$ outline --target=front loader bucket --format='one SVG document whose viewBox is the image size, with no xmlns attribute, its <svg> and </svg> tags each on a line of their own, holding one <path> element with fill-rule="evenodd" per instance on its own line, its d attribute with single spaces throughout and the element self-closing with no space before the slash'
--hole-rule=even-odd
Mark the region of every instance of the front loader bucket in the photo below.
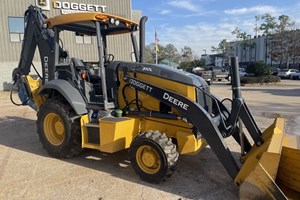
<svg viewBox="0 0 300 200">
<path fill-rule="evenodd" d="M 264 142 L 265 143 L 258 147 L 254 145 L 248 154 L 241 158 L 244 163 L 235 179 L 235 183 L 240 186 L 240 199 L 300 199 L 300 136 L 288 135 L 284 134 L 284 118 L 277 118 L 272 125 L 265 130 L 262 135 Z"/>
</svg>

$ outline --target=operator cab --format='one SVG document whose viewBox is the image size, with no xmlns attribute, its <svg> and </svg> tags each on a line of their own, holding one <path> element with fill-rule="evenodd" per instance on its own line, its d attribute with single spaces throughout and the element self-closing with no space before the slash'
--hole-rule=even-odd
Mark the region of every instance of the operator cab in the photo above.
<svg viewBox="0 0 300 200">
<path fill-rule="evenodd" d="M 73 32 L 77 35 L 93 36 L 97 38 L 98 56 L 99 60 L 90 62 L 81 60 L 80 58 L 73 58 L 69 59 L 64 55 L 64 62 L 59 62 L 60 58 L 55 58 L 56 62 L 56 71 L 54 76 L 59 79 L 65 79 L 78 86 L 86 98 L 87 104 L 100 110 L 105 110 L 117 107 L 117 100 L 116 98 L 117 94 L 116 83 L 111 80 L 106 80 L 106 76 L 107 72 L 112 77 L 113 70 L 104 70 L 111 62 L 112 67 L 110 69 L 116 70 L 115 64 L 112 62 L 115 57 L 107 52 L 107 36 L 127 33 L 131 33 L 138 30 L 138 24 L 132 21 L 113 15 L 101 13 L 71 13 L 73 14 L 62 15 L 47 19 L 45 22 L 48 28 L 53 29 L 55 37 L 54 36 L 55 51 L 58 52 L 61 48 L 59 44 L 60 42 L 59 36 L 62 31 L 69 31 Z M 135 37 L 133 33 L 130 37 Z M 135 52 L 136 56 L 137 58 L 137 52 Z"/>
</svg>

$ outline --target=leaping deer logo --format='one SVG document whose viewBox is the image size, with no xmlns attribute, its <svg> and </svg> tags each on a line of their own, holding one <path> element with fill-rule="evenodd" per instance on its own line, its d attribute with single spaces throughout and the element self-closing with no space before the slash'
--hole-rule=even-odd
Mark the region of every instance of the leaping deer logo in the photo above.
<svg viewBox="0 0 300 200">
<path fill-rule="evenodd" d="M 47 1 L 45 0 L 39 0 L 38 3 L 39 5 L 46 6 L 47 5 Z"/>
</svg>

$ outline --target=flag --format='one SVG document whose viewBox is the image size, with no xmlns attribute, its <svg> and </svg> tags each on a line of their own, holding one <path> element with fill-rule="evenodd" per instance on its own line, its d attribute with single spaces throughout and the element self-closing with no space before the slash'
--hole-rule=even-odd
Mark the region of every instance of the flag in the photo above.
<svg viewBox="0 0 300 200">
<path fill-rule="evenodd" d="M 156 52 L 159 52 L 159 48 L 158 44 L 159 42 L 159 38 L 158 38 L 156 30 L 155 31 L 155 40 L 156 48 Z"/>
</svg>

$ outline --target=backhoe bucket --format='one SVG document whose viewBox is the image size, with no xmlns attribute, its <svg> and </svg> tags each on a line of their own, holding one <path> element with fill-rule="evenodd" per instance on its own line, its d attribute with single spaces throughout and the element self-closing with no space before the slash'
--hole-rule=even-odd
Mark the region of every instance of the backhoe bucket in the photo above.
<svg viewBox="0 0 300 200">
<path fill-rule="evenodd" d="M 277 118 L 272 125 L 265 130 L 262 135 L 264 142 L 264 144 L 258 147 L 254 145 L 248 154 L 241 158 L 244 163 L 235 179 L 235 183 L 240 186 L 240 199 L 300 199 L 300 136 L 290 135 L 284 134 L 284 118 Z"/>
</svg>

